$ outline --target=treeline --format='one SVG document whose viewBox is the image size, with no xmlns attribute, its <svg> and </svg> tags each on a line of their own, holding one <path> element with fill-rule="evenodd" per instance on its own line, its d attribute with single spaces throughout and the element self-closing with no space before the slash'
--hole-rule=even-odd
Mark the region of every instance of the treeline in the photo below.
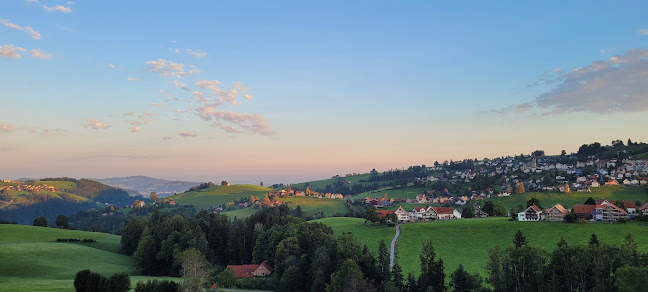
<svg viewBox="0 0 648 292">
<path fill-rule="evenodd" d="M 0 220 L 4 220 L 15 221 L 21 224 L 31 225 L 35 217 L 44 217 L 49 221 L 54 221 L 57 216 L 62 214 L 68 216 L 79 212 L 84 211 L 96 206 L 95 202 L 84 202 L 82 203 L 70 202 L 58 199 L 56 199 L 25 206 L 21 206 L 15 209 L 4 210 L 0 210 Z"/>
<path fill-rule="evenodd" d="M 577 153 L 582 158 L 594 155 L 601 158 L 610 159 L 614 158 L 623 159 L 629 158 L 631 156 L 648 152 L 648 144 L 641 142 L 633 142 L 629 138 L 626 144 L 620 140 L 613 140 L 610 145 L 605 146 L 598 142 L 595 142 L 591 144 L 584 144 L 580 146 Z"/>
<path fill-rule="evenodd" d="M 194 191 L 198 191 L 204 189 L 205 189 L 216 186 L 215 184 L 211 182 L 206 182 L 208 183 L 202 183 L 196 186 L 190 188 L 187 192 Z"/>
</svg>

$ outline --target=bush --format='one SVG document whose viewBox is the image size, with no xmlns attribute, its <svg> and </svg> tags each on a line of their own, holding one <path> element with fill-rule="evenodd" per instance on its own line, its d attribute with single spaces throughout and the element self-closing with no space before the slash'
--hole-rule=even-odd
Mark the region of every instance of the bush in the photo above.
<svg viewBox="0 0 648 292">
<path fill-rule="evenodd" d="M 135 288 L 135 292 L 180 292 L 180 285 L 175 282 L 171 281 L 161 280 L 162 281 L 154 280 L 150 280 L 145 283 L 143 282 L 138 282 Z"/>
<path fill-rule="evenodd" d="M 125 292 L 130 290 L 130 277 L 124 273 L 115 274 L 109 277 L 109 278 L 87 269 L 78 272 L 75 277 L 74 282 L 75 291 L 80 292 Z"/>
<path fill-rule="evenodd" d="M 33 226 L 37 226 L 46 227 L 48 226 L 48 222 L 46 218 L 44 217 L 37 217 L 33 222 Z"/>
</svg>

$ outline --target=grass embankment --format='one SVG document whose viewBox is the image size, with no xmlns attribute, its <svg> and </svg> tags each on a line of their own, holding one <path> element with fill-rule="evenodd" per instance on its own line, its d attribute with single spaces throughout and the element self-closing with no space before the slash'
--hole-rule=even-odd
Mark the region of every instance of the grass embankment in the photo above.
<svg viewBox="0 0 648 292">
<path fill-rule="evenodd" d="M 469 272 L 479 272 L 482 276 L 486 276 L 485 267 L 488 256 L 488 249 L 498 245 L 504 248 L 511 245 L 515 232 L 520 229 L 528 239 L 531 245 L 552 251 L 562 235 L 569 244 L 586 244 L 592 233 L 596 234 L 602 243 L 621 244 L 626 234 L 630 233 L 634 236 L 640 250 L 648 253 L 648 226 L 632 224 L 607 224 L 603 223 L 577 224 L 570 224 L 559 222 L 511 222 L 504 218 L 487 218 L 485 219 L 464 219 L 458 220 L 409 223 L 401 225 L 401 234 L 398 240 L 400 262 L 405 276 L 410 272 L 418 276 L 420 266 L 419 255 L 425 240 L 430 239 L 433 243 L 438 256 L 444 260 L 446 275 L 450 274 L 462 263 Z M 352 232 L 362 241 L 367 243 L 371 247 L 376 247 L 381 238 L 390 242 L 395 232 L 393 228 L 365 226 L 362 219 L 354 218 L 326 218 L 313 222 L 322 222 L 332 227 L 337 235 L 342 232 Z"/>
<path fill-rule="evenodd" d="M 203 209 L 207 209 L 221 205 L 231 201 L 252 195 L 263 199 L 264 194 L 270 192 L 272 189 L 263 187 L 251 185 L 234 185 L 230 186 L 217 186 L 197 191 L 187 192 L 168 197 L 176 201 L 181 205 L 194 205 L 198 210 Z"/>
<path fill-rule="evenodd" d="M 329 218 L 325 218 L 312 221 L 310 222 L 317 222 L 325 224 L 331 227 L 334 231 L 335 235 L 339 235 L 343 232 L 351 233 L 355 235 L 361 242 L 366 243 L 369 248 L 375 253 L 377 253 L 380 240 L 384 240 L 389 250 L 389 248 L 392 240 L 395 235 L 395 227 L 375 226 L 367 225 L 363 224 L 365 220 L 361 218 L 339 217 L 331 217 Z"/>
<path fill-rule="evenodd" d="M 2 262 L 0 266 L 0 291 L 74 291 L 73 280 L 77 272 L 84 269 L 89 269 L 105 275 L 123 272 L 133 275 L 137 273 L 129 257 L 118 253 L 121 237 L 109 234 L 20 225 L 4 224 L 0 226 L 0 258 Z M 93 243 L 74 243 L 56 242 L 57 238 L 93 239 L 97 241 Z M 136 281 L 144 281 L 153 278 L 141 276 L 130 277 L 134 286 Z"/>
</svg>

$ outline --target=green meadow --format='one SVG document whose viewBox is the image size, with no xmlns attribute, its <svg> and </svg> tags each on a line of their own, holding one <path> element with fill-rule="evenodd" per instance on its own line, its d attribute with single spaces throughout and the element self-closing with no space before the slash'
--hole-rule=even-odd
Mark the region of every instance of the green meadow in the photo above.
<svg viewBox="0 0 648 292">
<path fill-rule="evenodd" d="M 37 181 L 33 183 L 36 185 L 41 185 L 45 184 L 46 185 L 56 187 L 54 188 L 62 190 L 65 189 L 73 189 L 77 187 L 75 183 L 74 182 L 64 181 Z"/>
<path fill-rule="evenodd" d="M 332 217 L 315 220 L 309 222 L 317 222 L 325 224 L 331 227 L 334 231 L 335 235 L 339 235 L 343 232 L 355 234 L 354 235 L 362 242 L 366 243 L 369 248 L 375 253 L 377 253 L 380 240 L 384 240 L 389 250 L 389 248 L 392 240 L 395 235 L 395 227 L 376 226 L 366 225 L 364 224 L 365 220 L 361 218 L 341 217 Z"/>
<path fill-rule="evenodd" d="M 109 234 L 10 224 L 2 224 L 0 228 L 0 258 L 2 262 L 0 266 L 0 291 L 74 291 L 73 280 L 77 272 L 84 269 L 90 269 L 105 275 L 109 275 L 120 272 L 136 275 L 136 270 L 129 257 L 118 253 L 121 237 Z M 57 238 L 94 239 L 98 242 L 90 243 L 74 243 L 56 242 Z M 137 281 L 144 281 L 153 277 L 135 276 L 131 278 L 133 285 Z"/>
<path fill-rule="evenodd" d="M 446 275 L 450 274 L 462 263 L 469 272 L 478 272 L 485 277 L 485 267 L 488 256 L 488 249 L 495 246 L 506 247 L 512 244 L 513 237 L 517 230 L 521 230 L 528 239 L 530 244 L 551 251 L 562 236 L 570 244 L 586 244 L 591 234 L 595 233 L 601 242 L 618 245 L 622 243 L 626 234 L 631 233 L 639 245 L 639 251 L 648 252 L 648 226 L 633 224 L 608 224 L 604 223 L 570 224 L 559 222 L 525 222 L 509 221 L 505 218 L 488 218 L 484 219 L 465 219 L 401 224 L 401 235 L 398 240 L 400 264 L 403 268 L 404 274 L 412 273 L 418 276 L 419 270 L 419 255 L 425 240 L 430 239 L 433 243 L 438 256 L 444 260 Z M 377 246 L 380 239 L 391 240 L 390 236 L 394 236 L 394 229 L 387 227 L 375 227 L 362 224 L 363 220 L 355 218 L 326 218 L 314 222 L 322 222 L 332 227 L 337 235 L 342 232 L 352 232 L 362 241 L 366 242 L 370 246 Z"/>
<path fill-rule="evenodd" d="M 272 189 L 253 185 L 232 185 L 230 186 L 217 186 L 201 190 L 182 193 L 169 197 L 170 198 L 176 201 L 181 205 L 194 205 L 198 210 L 203 209 L 208 209 L 243 197 L 247 197 L 251 195 L 259 197 L 263 199 L 264 194 L 268 193 Z"/>
<path fill-rule="evenodd" d="M 328 179 L 318 180 L 302 183 L 294 184 L 291 186 L 302 189 L 305 189 L 306 185 L 311 188 L 315 189 L 322 190 L 328 185 L 334 183 L 337 179 L 332 178 Z M 343 177 L 342 178 L 350 182 L 348 187 L 351 187 L 356 184 L 370 184 L 370 182 L 362 182 L 362 180 L 369 180 L 370 176 L 369 172 L 364 174 L 359 174 Z"/>
<path fill-rule="evenodd" d="M 277 199 L 288 204 L 291 209 L 295 209 L 299 204 L 305 216 L 311 216 L 318 212 L 323 212 L 325 216 L 330 216 L 339 213 L 345 214 L 349 211 L 345 204 L 347 200 L 341 199 L 332 199 L 309 197 L 299 197 L 294 196 L 290 197 L 277 198 Z"/>
<path fill-rule="evenodd" d="M 644 202 L 648 201 L 648 192 L 646 188 L 620 185 L 621 186 L 604 186 L 597 188 L 592 188 L 592 192 L 583 192 L 557 193 L 534 193 L 514 194 L 508 197 L 490 198 L 489 200 L 495 202 L 500 201 L 509 209 L 517 207 L 519 205 L 526 206 L 527 201 L 534 197 L 538 198 L 543 208 L 548 208 L 558 203 L 568 208 L 573 208 L 574 205 L 583 204 L 589 197 L 593 197 L 594 199 L 605 198 L 609 200 L 629 200 L 633 202 L 638 201 Z"/>
<path fill-rule="evenodd" d="M 399 198 L 408 199 L 406 198 L 415 199 L 416 196 L 430 189 L 431 188 L 419 187 L 411 187 L 403 188 L 397 187 L 395 188 L 385 189 L 380 191 L 368 192 L 362 193 L 357 195 L 356 198 L 375 197 L 382 198 L 386 193 L 389 198 Z"/>
</svg>

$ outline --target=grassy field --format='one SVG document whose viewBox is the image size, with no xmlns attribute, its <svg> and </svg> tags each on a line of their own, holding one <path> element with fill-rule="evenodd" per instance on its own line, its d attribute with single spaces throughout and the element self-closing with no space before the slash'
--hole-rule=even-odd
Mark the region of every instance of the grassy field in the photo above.
<svg viewBox="0 0 648 292">
<path fill-rule="evenodd" d="M 334 183 L 336 179 L 331 178 L 329 179 L 317 180 L 303 183 L 293 184 L 293 187 L 300 188 L 305 188 L 307 183 L 310 188 L 317 189 L 324 189 L 328 185 Z M 359 174 L 346 177 L 341 177 L 350 182 L 349 187 L 351 187 L 356 184 L 368 184 L 368 182 L 361 182 L 361 180 L 369 180 L 370 176 L 369 172 L 364 174 Z"/>
<path fill-rule="evenodd" d="M 124 272 L 133 275 L 136 271 L 131 261 L 130 257 L 118 254 L 120 237 L 108 234 L 50 228 L 8 224 L 9 225 L 0 225 L 0 258 L 2 262 L 0 266 L 0 291 L 74 291 L 73 280 L 77 272 L 84 269 L 89 269 L 107 275 L 119 272 Z M 56 242 L 56 238 L 96 239 L 96 243 L 72 243 Z M 131 277 L 133 284 L 137 281 L 143 281 L 153 278 L 141 276 Z"/>
<path fill-rule="evenodd" d="M 241 209 L 230 211 L 224 212 L 223 214 L 227 215 L 232 221 L 235 216 L 239 219 L 241 219 L 246 218 L 257 212 L 259 210 L 252 208 L 244 208 L 246 209 Z"/>
<path fill-rule="evenodd" d="M 330 216 L 337 213 L 341 213 L 344 214 L 348 212 L 348 209 L 345 204 L 346 200 L 340 199 L 330 199 L 322 198 L 322 199 L 311 197 L 294 197 L 287 197 L 279 198 L 277 199 L 283 202 L 289 202 L 288 206 L 292 209 L 296 209 L 297 205 L 301 206 L 301 208 L 305 216 L 310 216 L 317 212 L 323 212 L 325 216 Z"/>
<path fill-rule="evenodd" d="M 263 195 L 271 191 L 271 189 L 263 187 L 251 185 L 233 185 L 231 186 L 217 186 L 197 191 L 187 192 L 175 195 L 170 197 L 182 205 L 194 205 L 198 210 L 213 207 L 238 199 L 252 195 L 259 197 L 263 200 Z"/>
<path fill-rule="evenodd" d="M 648 152 L 647 152 L 634 156 L 635 159 L 648 159 Z"/>
<path fill-rule="evenodd" d="M 431 190 L 429 188 L 421 187 L 415 187 L 401 188 L 397 187 L 397 188 L 388 189 L 375 192 L 367 192 L 359 194 L 356 198 L 374 197 L 378 197 L 382 198 L 386 193 L 389 198 L 397 198 L 399 197 L 405 199 L 409 198 L 411 199 L 415 199 L 417 195 L 423 193 L 427 190 Z"/>
<path fill-rule="evenodd" d="M 538 198 L 543 208 L 548 208 L 557 203 L 559 203 L 566 207 L 571 208 L 575 205 L 584 203 L 589 197 L 593 197 L 594 199 L 605 198 L 609 200 L 622 200 L 641 201 L 643 202 L 648 201 L 648 191 L 642 187 L 620 186 L 609 186 L 605 187 L 593 188 L 591 193 L 587 192 L 555 193 L 535 193 L 515 194 L 508 197 L 493 198 L 489 199 L 495 202 L 500 201 L 509 209 L 519 205 L 526 206 L 527 201 L 534 197 Z"/>
<path fill-rule="evenodd" d="M 601 242 L 613 244 L 618 244 L 622 243 L 626 234 L 631 233 L 639 245 L 639 249 L 644 252 L 648 252 L 648 226 L 642 226 L 634 224 L 570 224 L 559 222 L 511 222 L 504 218 L 489 218 L 485 219 L 467 219 L 405 224 L 401 226 L 401 237 L 399 237 L 400 255 L 400 262 L 406 275 L 409 271 L 417 275 L 419 271 L 419 254 L 425 239 L 431 239 L 438 255 L 444 260 L 446 268 L 446 276 L 453 272 L 462 263 L 469 272 L 478 272 L 485 276 L 485 266 L 487 259 L 487 250 L 497 245 L 504 247 L 511 245 L 515 232 L 520 229 L 528 239 L 531 245 L 537 246 L 549 251 L 554 249 L 561 236 L 570 244 L 586 244 L 592 233 L 596 234 Z"/>
<path fill-rule="evenodd" d="M 36 185 L 41 185 L 46 184 L 46 185 L 55 187 L 57 190 L 68 189 L 72 189 L 77 187 L 75 183 L 74 182 L 62 181 L 37 181 L 33 183 Z"/>
<path fill-rule="evenodd" d="M 335 234 L 339 235 L 343 232 L 350 232 L 360 239 L 360 241 L 366 243 L 369 248 L 375 253 L 377 253 L 380 240 L 384 240 L 388 248 L 388 250 L 395 233 L 395 227 L 372 226 L 363 224 L 365 220 L 360 218 L 340 217 L 331 217 L 315 220 L 309 222 L 316 222 L 323 223 L 333 228 Z"/>
<path fill-rule="evenodd" d="M 468 219 L 401 224 L 401 234 L 398 240 L 400 262 L 406 275 L 410 272 L 418 276 L 419 271 L 419 255 L 423 244 L 426 239 L 432 240 L 438 256 L 444 260 L 446 275 L 452 273 L 459 264 L 463 264 L 469 272 L 478 272 L 485 277 L 485 265 L 488 257 L 487 250 L 495 246 L 507 247 L 511 244 L 516 231 L 520 229 L 529 240 L 530 244 L 551 251 L 562 235 L 569 244 L 586 244 L 592 233 L 596 234 L 602 243 L 621 244 L 626 234 L 632 233 L 641 251 L 648 252 L 648 226 L 632 224 L 606 224 L 602 223 L 578 224 L 568 224 L 560 222 L 511 222 L 504 218 L 487 218 L 485 219 Z M 366 226 L 363 219 L 353 218 L 326 218 L 313 221 L 324 223 L 332 227 L 337 235 L 343 232 L 352 232 L 362 241 L 367 243 L 374 251 L 381 239 L 390 242 L 394 235 L 394 228 Z"/>
</svg>

